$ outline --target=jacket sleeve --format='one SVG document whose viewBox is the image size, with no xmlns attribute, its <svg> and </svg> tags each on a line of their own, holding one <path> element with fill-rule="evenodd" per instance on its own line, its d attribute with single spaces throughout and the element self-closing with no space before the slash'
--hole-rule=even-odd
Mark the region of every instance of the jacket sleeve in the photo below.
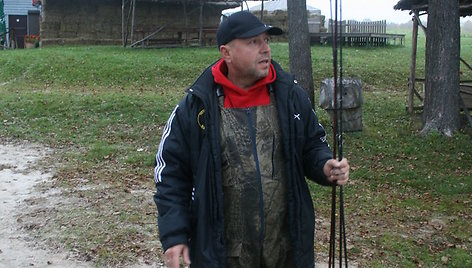
<svg viewBox="0 0 472 268">
<path fill-rule="evenodd" d="M 306 177 L 322 185 L 331 185 L 324 173 L 323 168 L 326 162 L 333 157 L 332 153 L 327 142 L 325 129 L 323 127 L 319 122 L 317 116 L 307 95 L 303 93 L 306 97 L 300 99 L 303 106 L 303 109 L 305 116 L 303 117 L 308 119 L 305 123 L 305 142 L 303 150 L 303 156 L 304 170 Z"/>
<path fill-rule="evenodd" d="M 190 210 L 192 191 L 192 179 L 190 169 L 189 142 L 188 131 L 185 129 L 189 126 L 184 106 L 182 101 L 172 112 L 164 129 L 162 137 L 156 157 L 155 162 L 154 177 L 156 185 L 156 191 L 154 195 L 154 200 L 158 210 L 158 219 L 159 235 L 164 251 L 173 246 L 179 244 L 187 244 L 190 237 Z"/>
</svg>

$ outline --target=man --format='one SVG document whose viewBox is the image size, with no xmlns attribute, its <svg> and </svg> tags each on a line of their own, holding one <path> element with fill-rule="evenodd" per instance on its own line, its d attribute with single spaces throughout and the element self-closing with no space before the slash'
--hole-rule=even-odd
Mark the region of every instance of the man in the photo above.
<svg viewBox="0 0 472 268">
<path fill-rule="evenodd" d="M 173 111 L 166 125 L 156 158 L 155 177 L 157 191 L 154 197 L 159 213 L 159 233 L 168 267 L 180 267 L 180 262 L 193 267 L 314 267 L 314 211 L 311 196 L 304 177 L 323 185 L 346 184 L 349 176 L 349 165 L 346 159 L 339 161 L 332 159 L 332 154 L 326 142 L 325 132 L 319 123 L 306 94 L 296 83 L 293 76 L 283 71 L 277 63 L 271 60 L 270 35 L 282 34 L 282 29 L 265 25 L 249 12 L 241 11 L 230 16 L 218 27 L 217 38 L 221 59 L 204 71 Z"/>
</svg>

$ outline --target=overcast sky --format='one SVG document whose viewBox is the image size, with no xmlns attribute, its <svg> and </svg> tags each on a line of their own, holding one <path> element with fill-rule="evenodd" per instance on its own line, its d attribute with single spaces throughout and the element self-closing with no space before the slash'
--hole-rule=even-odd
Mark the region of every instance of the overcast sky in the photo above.
<svg viewBox="0 0 472 268">
<path fill-rule="evenodd" d="M 394 10 L 393 6 L 397 4 L 400 0 L 338 0 L 338 4 L 342 2 L 342 19 L 345 20 L 353 19 L 359 21 L 369 20 L 373 21 L 382 20 L 387 20 L 387 23 L 406 23 L 411 21 L 412 17 L 409 13 L 409 11 L 404 11 Z M 327 21 L 330 17 L 330 2 L 334 6 L 335 0 L 306 0 L 307 5 L 320 9 L 322 14 L 326 17 Z M 261 4 L 261 1 L 247 1 L 248 6 L 250 7 Z M 472 20 L 470 16 L 465 18 L 461 18 L 461 22 L 468 20 Z M 421 19 L 426 25 L 426 16 L 422 16 Z M 334 18 L 334 8 L 333 10 L 333 20 Z M 235 10 L 239 10 L 237 7 Z"/>
<path fill-rule="evenodd" d="M 411 16 L 408 11 L 398 11 L 393 9 L 393 6 L 397 4 L 399 0 L 338 0 L 338 3 L 342 3 L 342 16 L 343 20 L 356 19 L 354 20 L 361 21 L 368 19 L 373 21 L 382 20 L 387 20 L 387 22 L 401 23 L 405 23 L 411 20 Z M 335 0 L 307 0 L 307 5 L 320 9 L 322 14 L 328 19 L 330 16 L 330 1 L 334 7 Z M 333 19 L 334 17 L 334 9 L 333 10 Z"/>
</svg>

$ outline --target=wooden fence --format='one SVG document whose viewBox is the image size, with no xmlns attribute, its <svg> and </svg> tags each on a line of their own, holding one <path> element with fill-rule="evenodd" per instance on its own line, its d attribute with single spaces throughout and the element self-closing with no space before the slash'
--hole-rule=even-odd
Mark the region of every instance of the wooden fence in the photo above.
<svg viewBox="0 0 472 268">
<path fill-rule="evenodd" d="M 338 36 L 342 36 L 342 40 L 337 39 L 345 45 L 354 46 L 383 46 L 392 43 L 396 45 L 398 40 L 400 45 L 404 45 L 405 34 L 387 34 L 387 24 L 386 20 L 376 21 L 366 21 L 360 22 L 353 20 L 349 20 L 347 21 L 342 21 L 338 26 Z M 312 40 L 323 42 L 331 42 L 333 35 L 333 25 L 332 20 L 329 20 L 327 33 L 314 33 L 310 34 Z"/>
</svg>

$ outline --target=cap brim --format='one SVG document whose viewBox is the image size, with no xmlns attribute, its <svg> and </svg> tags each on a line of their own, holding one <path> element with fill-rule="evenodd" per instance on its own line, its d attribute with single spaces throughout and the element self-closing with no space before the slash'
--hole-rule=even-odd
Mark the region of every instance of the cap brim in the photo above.
<svg viewBox="0 0 472 268">
<path fill-rule="evenodd" d="M 263 26 L 256 28 L 243 34 L 239 36 L 236 37 L 239 38 L 248 38 L 256 36 L 262 33 L 266 32 L 270 35 L 281 35 L 283 32 L 281 28 L 264 25 Z"/>
</svg>

